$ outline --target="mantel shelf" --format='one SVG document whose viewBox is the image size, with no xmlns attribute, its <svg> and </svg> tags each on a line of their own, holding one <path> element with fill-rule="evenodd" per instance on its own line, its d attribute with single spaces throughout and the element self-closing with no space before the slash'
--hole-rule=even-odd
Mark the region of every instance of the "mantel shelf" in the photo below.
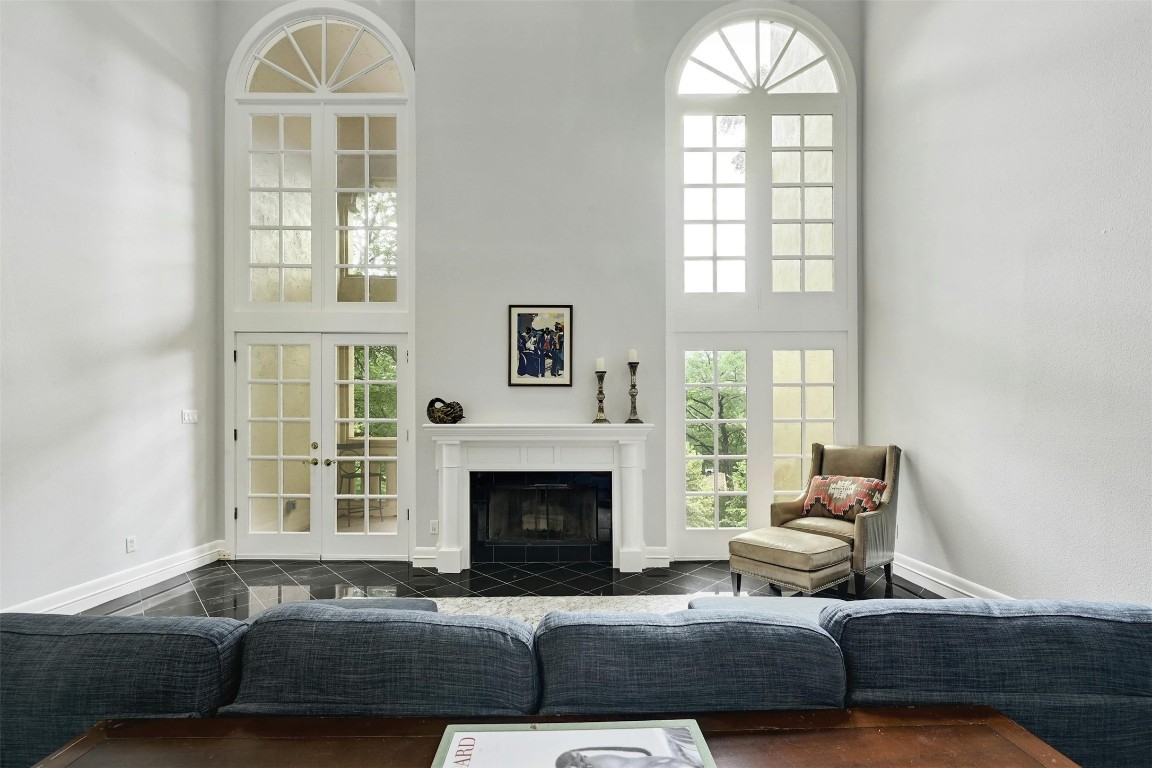
<svg viewBox="0 0 1152 768">
<path fill-rule="evenodd" d="M 655 426 L 647 423 L 637 424 L 427 424 L 422 427 L 435 441 L 469 442 L 476 441 L 549 441 L 613 442 L 645 440 Z"/>
</svg>

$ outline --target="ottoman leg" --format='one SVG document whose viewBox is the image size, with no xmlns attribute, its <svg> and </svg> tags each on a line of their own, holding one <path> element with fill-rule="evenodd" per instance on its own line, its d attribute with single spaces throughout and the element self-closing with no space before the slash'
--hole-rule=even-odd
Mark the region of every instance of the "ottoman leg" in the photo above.
<svg viewBox="0 0 1152 768">
<path fill-rule="evenodd" d="M 733 571 L 731 574 L 731 579 L 733 596 L 739 596 L 741 581 L 741 573 Z"/>
</svg>

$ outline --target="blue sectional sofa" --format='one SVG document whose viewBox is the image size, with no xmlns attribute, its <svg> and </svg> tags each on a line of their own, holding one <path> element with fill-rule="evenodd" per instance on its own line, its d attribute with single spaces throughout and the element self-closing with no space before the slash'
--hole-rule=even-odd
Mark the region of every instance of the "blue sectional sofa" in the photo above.
<svg viewBox="0 0 1152 768">
<path fill-rule="evenodd" d="M 552 613 L 535 629 L 512 618 L 439 615 L 431 601 L 341 601 L 281 605 L 245 623 L 224 619 L 179 619 L 0 614 L 0 767 L 25 768 L 103 718 L 122 717 L 199 717 L 241 715 L 302 715 L 487 716 L 793 709 L 944 704 L 983 704 L 996 707 L 1084 766 L 1150 766 L 1152 758 L 1152 608 L 1140 605 L 1059 601 L 907 600 L 845 602 L 776 597 L 693 600 L 693 609 L 675 614 Z"/>
</svg>

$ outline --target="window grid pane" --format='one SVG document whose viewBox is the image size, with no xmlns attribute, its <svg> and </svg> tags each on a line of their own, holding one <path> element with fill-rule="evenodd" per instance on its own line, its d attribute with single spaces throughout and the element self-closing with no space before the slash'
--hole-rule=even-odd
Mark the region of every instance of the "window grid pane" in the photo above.
<svg viewBox="0 0 1152 768">
<path fill-rule="evenodd" d="M 339 345 L 335 350 L 337 476 L 335 533 L 397 534 L 397 393 L 397 347 L 388 345 L 347 346 Z"/>
<path fill-rule="evenodd" d="M 834 258 L 834 135 L 832 114 L 805 114 L 801 115 L 773 115 L 771 130 L 772 156 L 772 291 L 777 292 L 830 292 L 835 289 Z"/>
<path fill-rule="evenodd" d="M 307 115 L 279 114 L 253 114 L 250 120 L 248 151 L 249 187 L 248 254 L 248 299 L 258 303 L 310 302 L 312 298 L 312 186 L 311 117 Z"/>
<path fill-rule="evenodd" d="M 310 529 L 311 464 L 310 459 L 311 348 L 306 345 L 253 345 L 248 348 L 248 432 L 250 436 L 247 459 L 249 472 L 249 533 L 307 533 Z"/>
<path fill-rule="evenodd" d="M 743 293 L 745 288 L 746 228 L 746 190 L 745 117 L 741 115 L 688 115 L 683 118 L 683 227 L 684 289 L 686 293 Z"/>
<path fill-rule="evenodd" d="M 773 386 L 773 491 L 775 499 L 795 499 L 805 490 L 811 458 L 811 443 L 829 444 L 835 441 L 834 380 L 834 351 L 829 349 L 774 350 L 772 366 Z"/>
<path fill-rule="evenodd" d="M 357 303 L 395 302 L 397 295 L 398 263 L 397 243 L 398 163 L 396 144 L 396 116 L 360 115 L 341 114 L 337 116 L 337 142 L 335 151 L 336 181 L 337 301 Z"/>
<path fill-rule="evenodd" d="M 747 353 L 743 350 L 687 351 L 684 356 L 685 452 L 685 526 L 690 529 L 743 528 L 747 526 L 747 481 L 748 465 L 747 442 Z"/>
</svg>

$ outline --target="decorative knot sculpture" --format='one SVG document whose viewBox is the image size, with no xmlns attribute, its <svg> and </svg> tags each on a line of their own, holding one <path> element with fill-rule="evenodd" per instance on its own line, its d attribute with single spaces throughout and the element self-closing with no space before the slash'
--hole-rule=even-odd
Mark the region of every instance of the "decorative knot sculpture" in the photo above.
<svg viewBox="0 0 1152 768">
<path fill-rule="evenodd" d="M 428 404 L 426 412 L 430 422 L 437 424 L 455 424 L 464 418 L 464 414 L 462 406 L 457 402 L 447 402 L 440 398 L 433 398 Z"/>
</svg>

